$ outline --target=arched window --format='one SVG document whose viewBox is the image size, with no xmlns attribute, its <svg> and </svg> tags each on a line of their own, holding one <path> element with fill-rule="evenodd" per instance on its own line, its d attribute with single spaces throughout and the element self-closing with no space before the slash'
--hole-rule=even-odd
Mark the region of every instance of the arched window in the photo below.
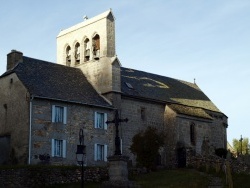
<svg viewBox="0 0 250 188">
<path fill-rule="evenodd" d="M 84 61 L 89 61 L 90 57 L 90 49 L 91 49 L 90 45 L 90 41 L 87 37 L 84 41 L 85 52 L 84 53 Z"/>
<path fill-rule="evenodd" d="M 77 42 L 75 46 L 75 64 L 79 64 L 80 62 L 80 44 Z"/>
<path fill-rule="evenodd" d="M 100 56 L 100 38 L 98 34 L 96 34 L 93 38 L 93 58 L 96 60 L 98 60 Z"/>
<path fill-rule="evenodd" d="M 195 145 L 195 124 L 193 123 L 191 123 L 190 128 L 190 141 L 192 145 Z"/>
<path fill-rule="evenodd" d="M 69 46 L 67 46 L 66 51 L 66 66 L 70 66 L 71 62 L 71 47 Z"/>
</svg>

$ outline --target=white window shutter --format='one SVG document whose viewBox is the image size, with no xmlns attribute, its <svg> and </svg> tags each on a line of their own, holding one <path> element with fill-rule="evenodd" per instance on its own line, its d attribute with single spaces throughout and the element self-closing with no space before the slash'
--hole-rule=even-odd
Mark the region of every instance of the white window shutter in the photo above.
<svg viewBox="0 0 250 188">
<path fill-rule="evenodd" d="M 94 144 L 94 161 L 97 161 L 97 144 Z"/>
<path fill-rule="evenodd" d="M 63 140 L 63 152 L 62 150 L 63 154 L 62 152 L 63 158 L 66 158 L 66 140 Z"/>
<path fill-rule="evenodd" d="M 104 161 L 106 162 L 107 161 L 107 157 L 108 147 L 107 145 L 104 145 Z"/>
<path fill-rule="evenodd" d="M 52 105 L 52 122 L 55 122 L 55 105 Z"/>
<path fill-rule="evenodd" d="M 97 112 L 95 112 L 94 117 L 95 115 L 94 120 L 94 127 L 97 128 L 98 126 L 97 125 L 97 121 L 98 115 L 97 117 Z"/>
<path fill-rule="evenodd" d="M 122 150 L 123 152 L 123 148 L 122 145 L 123 147 L 122 140 L 122 139 L 120 139 L 120 144 L 121 154 L 123 153 Z"/>
<path fill-rule="evenodd" d="M 107 122 L 106 124 L 107 120 L 107 113 L 104 113 L 104 129 L 107 130 Z"/>
<path fill-rule="evenodd" d="M 52 139 L 51 144 L 51 156 L 54 157 L 54 139 Z"/>
<path fill-rule="evenodd" d="M 67 124 L 67 107 L 64 107 L 63 118 L 63 124 Z"/>
</svg>

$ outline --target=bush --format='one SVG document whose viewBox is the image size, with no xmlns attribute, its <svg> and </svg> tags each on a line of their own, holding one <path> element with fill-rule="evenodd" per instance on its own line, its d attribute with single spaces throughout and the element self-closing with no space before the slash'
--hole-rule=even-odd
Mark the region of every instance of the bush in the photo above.
<svg viewBox="0 0 250 188">
<path fill-rule="evenodd" d="M 159 156 L 159 148 L 164 145 L 164 137 L 162 133 L 158 133 L 157 129 L 153 127 L 148 127 L 144 132 L 142 131 L 135 135 L 132 140 L 132 144 L 130 148 L 131 152 L 136 155 L 136 160 L 138 165 L 145 167 L 152 170 L 156 168 L 156 163 L 157 159 Z"/>
</svg>

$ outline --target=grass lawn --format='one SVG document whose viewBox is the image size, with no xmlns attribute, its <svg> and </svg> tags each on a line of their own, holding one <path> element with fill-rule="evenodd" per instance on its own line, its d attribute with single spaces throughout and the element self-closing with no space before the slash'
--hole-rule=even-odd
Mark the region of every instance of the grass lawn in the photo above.
<svg viewBox="0 0 250 188">
<path fill-rule="evenodd" d="M 163 170 L 146 174 L 140 175 L 135 178 L 137 183 L 141 185 L 144 188 L 204 188 L 202 187 L 207 188 L 208 184 L 208 179 L 200 174 L 199 172 L 193 170 L 187 169 L 178 169 L 174 170 Z"/>
<path fill-rule="evenodd" d="M 136 181 L 143 188 L 207 188 L 208 186 L 208 180 L 207 176 L 202 175 L 198 171 L 189 169 L 176 169 L 174 170 L 162 170 L 145 174 L 138 175 L 133 178 L 133 181 Z M 234 188 L 250 188 L 250 175 L 242 174 L 233 174 L 233 180 Z M 77 188 L 81 187 L 81 183 L 75 183 L 73 184 L 64 184 L 49 186 L 51 188 Z M 91 183 L 87 182 L 89 183 L 85 183 L 84 187 L 91 188 L 99 188 L 101 185 L 101 183 Z M 217 176 L 223 177 L 224 181 L 224 185 L 226 184 L 225 181 L 225 174 L 221 174 Z M 223 186 L 226 187 L 228 186 Z"/>
<path fill-rule="evenodd" d="M 242 174 L 233 174 L 233 182 L 234 188 L 250 188 L 250 175 Z"/>
<path fill-rule="evenodd" d="M 153 172 L 146 174 L 139 175 L 134 177 L 134 181 L 136 181 L 143 188 L 174 188 L 204 188 L 202 187 L 207 188 L 208 182 L 207 178 L 199 174 L 199 172 L 193 170 L 187 169 L 178 169 L 174 170 L 162 170 L 155 172 Z M 79 183 L 75 184 L 68 184 L 60 185 L 48 186 L 51 188 L 76 188 L 81 187 Z M 91 188 L 96 188 L 100 187 L 101 183 L 87 183 L 84 187 Z"/>
</svg>

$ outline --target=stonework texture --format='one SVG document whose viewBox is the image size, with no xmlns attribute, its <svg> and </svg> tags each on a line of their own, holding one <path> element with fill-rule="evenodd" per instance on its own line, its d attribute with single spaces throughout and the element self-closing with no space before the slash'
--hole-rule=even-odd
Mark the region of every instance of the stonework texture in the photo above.
<svg viewBox="0 0 250 188">
<path fill-rule="evenodd" d="M 40 155 L 48 154 L 51 155 L 51 145 L 52 139 L 66 140 L 66 146 L 67 150 L 66 154 L 66 158 L 51 157 L 50 162 L 57 164 L 76 164 L 76 147 L 79 143 L 79 129 L 82 128 L 84 132 L 84 143 L 87 147 L 86 148 L 87 157 L 85 163 L 85 164 L 90 166 L 97 165 L 103 165 L 104 161 L 94 161 L 94 144 L 99 143 L 105 144 L 109 146 L 109 152 L 113 151 L 113 127 L 109 127 L 107 130 L 101 129 L 96 129 L 94 126 L 94 122 L 95 118 L 94 115 L 96 111 L 104 113 L 108 113 L 108 118 L 111 118 L 112 113 L 106 109 L 101 109 L 85 106 L 59 102 L 47 100 L 33 100 L 32 105 L 33 112 L 32 133 L 32 142 L 31 153 L 32 163 L 40 163 L 39 156 Z M 52 115 L 52 105 L 67 106 L 67 124 L 59 123 L 52 123 L 51 119 Z M 109 156 L 112 153 L 108 153 Z"/>
<path fill-rule="evenodd" d="M 0 113 L 0 138 L 4 139 L 9 136 L 10 140 L 10 144 L 7 153 L 8 151 L 9 160 L 4 162 L 19 163 L 27 163 L 28 157 L 28 151 L 29 129 L 29 95 L 26 89 L 15 74 L 11 74 L 1 79 L 0 90 L 0 104 L 1 108 Z M 5 152 L 1 150 L 0 158 Z"/>
<path fill-rule="evenodd" d="M 49 164 L 76 164 L 76 147 L 79 142 L 79 129 L 82 128 L 84 133 L 84 143 L 86 147 L 85 166 L 107 165 L 107 160 L 95 161 L 95 144 L 104 144 L 107 148 L 107 156 L 113 155 L 114 151 L 115 129 L 113 124 L 108 125 L 107 129 L 95 129 L 95 112 L 106 113 L 108 121 L 114 119 L 114 110 L 118 109 L 121 119 L 128 118 L 128 123 L 119 123 L 119 135 L 121 139 L 122 154 L 128 157 L 134 166 L 137 158 L 131 153 L 130 148 L 134 135 L 144 130 L 149 126 L 155 127 L 165 134 L 165 145 L 159 150 L 162 165 L 174 166 L 185 159 L 185 151 L 190 150 L 200 155 L 203 141 L 208 140 L 212 148 L 226 148 L 227 138 L 227 117 L 214 106 L 214 108 L 206 108 L 200 105 L 199 100 L 195 101 L 196 96 L 187 96 L 193 99 L 193 104 L 198 106 L 193 106 L 188 103 L 180 104 L 189 108 L 196 108 L 191 114 L 178 112 L 172 108 L 169 101 L 147 97 L 131 95 L 138 92 L 132 88 L 128 89 L 132 94 L 125 93 L 122 81 L 121 65 L 115 50 L 115 22 L 111 9 L 93 18 L 61 31 L 57 37 L 57 63 L 71 69 L 80 69 L 88 81 L 96 91 L 111 107 L 86 104 L 81 104 L 55 98 L 47 100 L 45 96 L 33 97 L 24 86 L 15 73 L 10 73 L 0 77 L 0 146 L 10 146 L 0 148 L 5 150 L 4 154 L 0 154 L 0 158 L 6 159 L 0 163 L 29 163 L 34 164 L 41 163 L 41 156 L 49 156 Z M 66 123 L 52 123 L 52 109 L 53 105 L 61 106 L 67 108 Z M 66 152 L 64 157 L 53 157 L 53 139 L 65 141 Z M 155 86 L 165 91 L 170 91 L 171 87 L 165 85 L 161 82 L 143 78 L 149 81 L 147 88 L 152 88 L 152 94 Z M 204 97 L 198 87 L 191 83 L 182 82 L 181 87 L 187 88 Z M 90 45 L 90 56 L 86 59 L 86 42 L 88 38 Z M 7 66 L 9 70 L 17 63 L 10 57 Z M 203 112 L 203 116 L 196 116 L 192 114 L 195 110 Z M 175 91 L 175 96 L 185 97 L 185 91 L 179 95 L 179 91 Z M 94 54 L 94 46 L 98 43 L 98 54 Z M 186 99 L 177 99 L 174 103 L 181 103 Z M 142 80 L 136 78 L 132 80 L 138 83 Z M 181 82 L 173 79 L 171 83 Z M 80 57 L 76 56 L 79 49 Z M 208 104 L 212 101 L 204 101 Z"/>
</svg>

